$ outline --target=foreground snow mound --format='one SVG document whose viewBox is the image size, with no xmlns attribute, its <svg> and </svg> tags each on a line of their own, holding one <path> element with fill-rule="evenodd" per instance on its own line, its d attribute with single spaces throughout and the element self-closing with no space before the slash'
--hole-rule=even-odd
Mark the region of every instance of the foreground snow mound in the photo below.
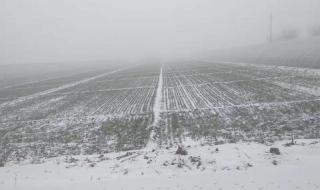
<svg viewBox="0 0 320 190">
<path fill-rule="evenodd" d="M 100 155 L 68 157 L 62 157 L 46 160 L 42 164 L 17 163 L 9 163 L 4 167 L 0 169 L 0 189 L 75 189 L 79 190 L 84 189 L 242 189 L 320 189 L 318 174 L 320 170 L 320 143 L 316 140 L 299 140 L 293 145 L 284 140 L 271 145 L 252 143 L 227 144 L 214 146 L 200 145 L 189 143 L 182 147 L 189 153 L 185 155 L 176 154 L 177 147 L 161 149 L 149 149 Z M 271 148 L 279 148 L 280 155 L 270 153 Z"/>
</svg>

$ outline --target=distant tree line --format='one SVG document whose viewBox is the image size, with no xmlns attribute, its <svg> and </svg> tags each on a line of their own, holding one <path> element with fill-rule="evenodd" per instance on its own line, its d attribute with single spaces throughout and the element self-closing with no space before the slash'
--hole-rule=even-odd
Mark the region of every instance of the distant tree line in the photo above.
<svg viewBox="0 0 320 190">
<path fill-rule="evenodd" d="M 314 26 L 309 29 L 309 34 L 312 36 L 320 36 L 320 24 L 318 25 L 316 25 Z"/>
<path fill-rule="evenodd" d="M 301 32 L 298 28 L 292 27 L 288 28 L 286 28 L 281 31 L 278 35 L 277 40 L 281 41 L 285 41 L 299 38 L 300 37 L 302 33 Z M 307 36 L 315 37 L 320 36 L 320 24 L 310 27 L 307 31 Z"/>
</svg>

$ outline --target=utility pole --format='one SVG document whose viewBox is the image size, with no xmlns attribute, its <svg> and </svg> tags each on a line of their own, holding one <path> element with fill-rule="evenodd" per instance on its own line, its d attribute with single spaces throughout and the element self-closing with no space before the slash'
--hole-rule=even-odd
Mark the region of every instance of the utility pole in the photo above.
<svg viewBox="0 0 320 190">
<path fill-rule="evenodd" d="M 273 39 L 273 16 L 271 12 L 270 17 L 270 21 L 269 25 L 270 23 L 269 28 L 269 42 L 272 43 Z"/>
</svg>

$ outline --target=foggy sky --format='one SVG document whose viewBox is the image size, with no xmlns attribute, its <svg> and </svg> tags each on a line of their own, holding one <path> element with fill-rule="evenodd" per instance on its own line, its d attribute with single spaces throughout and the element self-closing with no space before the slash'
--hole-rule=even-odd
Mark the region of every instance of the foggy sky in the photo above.
<svg viewBox="0 0 320 190">
<path fill-rule="evenodd" d="M 303 31 L 315 24 L 320 24 L 320 0 L 314 0 L 15 0 L 0 0 L 0 64 L 7 63 L 49 62 L 115 59 L 139 59 L 145 57 L 174 58 L 179 57 L 190 57 L 199 52 L 265 42 L 268 34 L 269 16 L 272 11 L 274 18 L 274 29 L 276 33 L 286 27 L 297 27 Z"/>
</svg>

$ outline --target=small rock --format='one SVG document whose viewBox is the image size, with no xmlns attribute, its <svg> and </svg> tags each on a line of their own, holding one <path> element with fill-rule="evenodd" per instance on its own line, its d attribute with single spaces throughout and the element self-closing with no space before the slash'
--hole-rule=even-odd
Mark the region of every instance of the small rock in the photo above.
<svg viewBox="0 0 320 190">
<path fill-rule="evenodd" d="M 166 160 L 163 164 L 163 166 L 168 166 L 169 164 L 168 160 L 167 162 Z"/>
<path fill-rule="evenodd" d="M 120 156 L 116 157 L 117 160 L 119 160 L 126 157 L 133 155 L 133 152 L 126 152 L 125 154 Z"/>
<path fill-rule="evenodd" d="M 213 144 L 218 145 L 225 144 L 225 142 L 223 141 L 217 141 Z"/>
<path fill-rule="evenodd" d="M 200 157 L 196 157 L 190 156 L 189 159 L 190 160 L 192 164 L 196 165 L 198 169 L 202 164 L 201 159 Z"/>
<path fill-rule="evenodd" d="M 104 156 L 103 154 L 100 154 L 98 158 L 102 159 Z"/>
<path fill-rule="evenodd" d="M 192 163 L 195 163 L 201 161 L 201 158 L 199 157 L 190 156 L 189 159 Z"/>
<path fill-rule="evenodd" d="M 78 159 L 72 157 L 66 162 L 69 163 L 75 163 L 79 161 Z"/>
<path fill-rule="evenodd" d="M 314 141 L 309 144 L 311 145 L 320 143 L 318 141 Z"/>
<path fill-rule="evenodd" d="M 270 148 L 270 153 L 278 155 L 280 155 L 280 151 L 279 148 L 275 148 L 274 147 Z"/>
<path fill-rule="evenodd" d="M 273 165 L 278 165 L 278 161 L 274 160 L 272 162 Z"/>
<path fill-rule="evenodd" d="M 183 168 L 185 165 L 185 163 L 183 159 L 179 159 L 177 165 L 178 168 Z"/>
<path fill-rule="evenodd" d="M 295 145 L 293 142 L 288 142 L 290 143 L 287 143 L 283 146 L 288 147 Z"/>
<path fill-rule="evenodd" d="M 176 154 L 181 155 L 187 155 L 188 153 L 185 149 L 180 146 L 178 146 L 178 150 L 177 148 Z"/>
</svg>

